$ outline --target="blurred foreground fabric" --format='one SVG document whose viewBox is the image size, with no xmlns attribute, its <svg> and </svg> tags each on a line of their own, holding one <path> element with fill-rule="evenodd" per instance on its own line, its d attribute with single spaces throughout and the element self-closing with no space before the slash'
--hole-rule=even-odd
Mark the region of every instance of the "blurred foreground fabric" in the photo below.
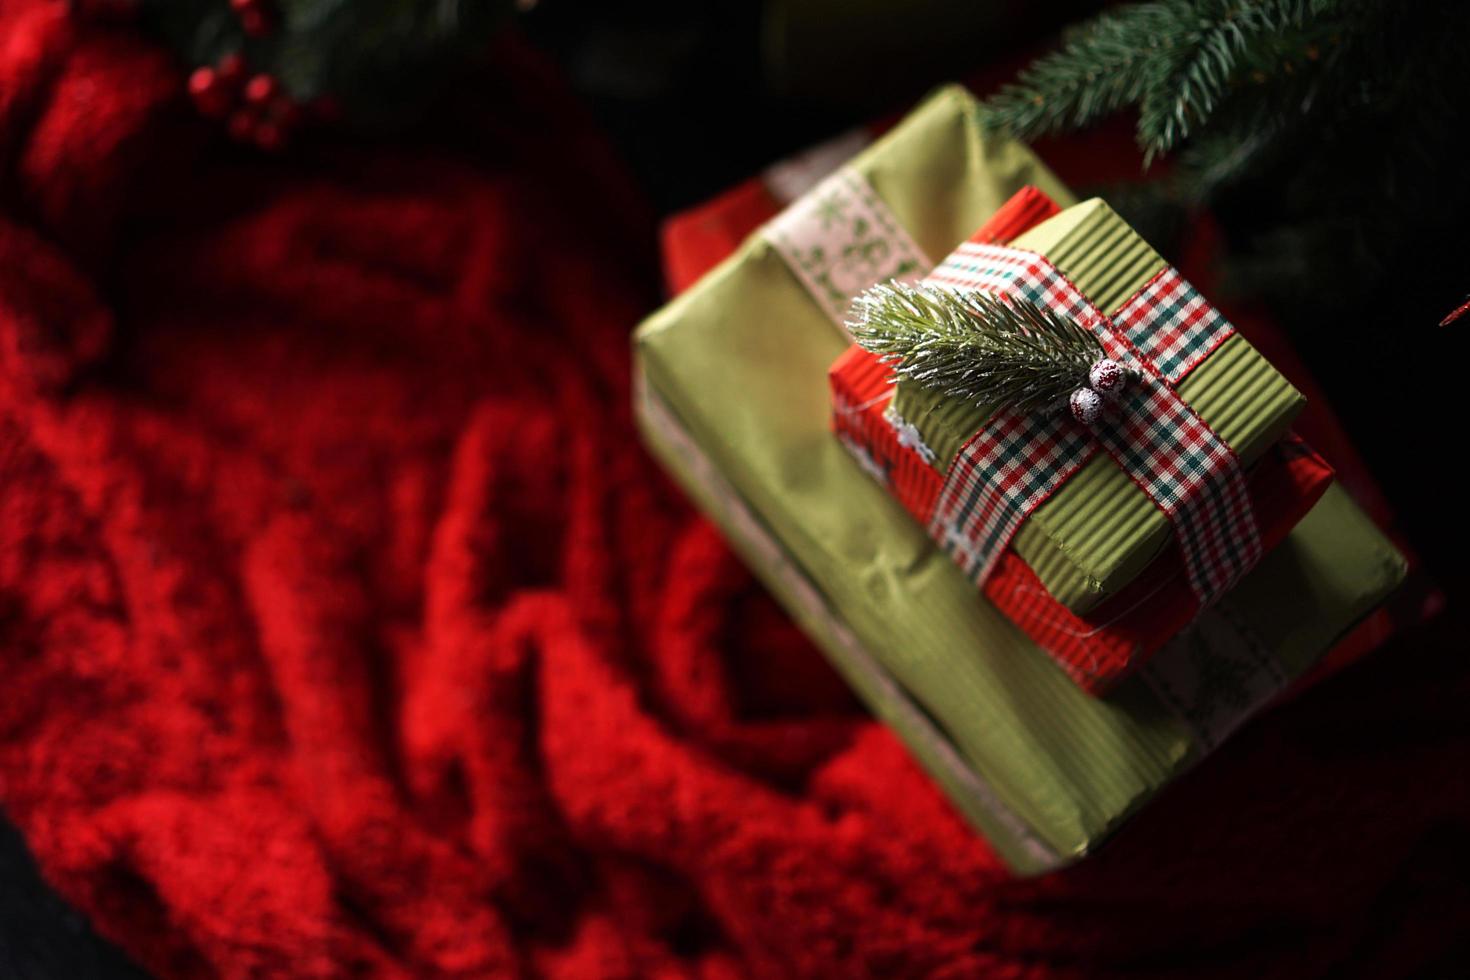
<svg viewBox="0 0 1470 980">
<path fill-rule="evenodd" d="M 1092 860 L 1048 878 L 1015 882 L 674 492 L 638 446 L 630 423 L 627 334 L 658 298 L 652 223 L 609 153 L 543 66 L 512 41 L 499 52 L 501 78 L 413 140 L 376 144 L 323 140 L 276 159 L 225 146 L 187 107 L 170 60 L 127 30 L 77 27 L 58 2 L 0 0 L 0 803 L 58 892 L 136 962 L 161 976 L 743 976 L 1452 975 L 1470 959 L 1464 934 L 1470 915 L 1470 674 L 1454 618 L 1418 631 L 1246 730 Z"/>
</svg>

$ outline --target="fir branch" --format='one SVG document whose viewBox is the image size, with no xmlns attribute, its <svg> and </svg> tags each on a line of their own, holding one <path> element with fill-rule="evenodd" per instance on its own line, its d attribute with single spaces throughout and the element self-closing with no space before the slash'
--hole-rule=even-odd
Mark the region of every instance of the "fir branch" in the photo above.
<svg viewBox="0 0 1470 980">
<path fill-rule="evenodd" d="M 859 297 L 849 329 L 858 344 L 894 366 L 898 376 L 991 410 L 1006 408 L 1023 412 L 1060 408 L 1076 388 L 1087 385 L 1089 368 L 1104 355 L 1097 337 L 1085 327 L 1049 309 L 1021 299 L 999 299 L 986 293 L 893 282 L 875 285 Z"/>
<path fill-rule="evenodd" d="M 1041 58 L 985 104 L 985 122 L 989 128 L 1005 128 L 1022 139 L 1086 125 L 1107 114 L 1133 105 L 1139 108 L 1138 138 L 1148 160 L 1173 148 L 1206 121 L 1230 91 L 1253 54 L 1329 17 L 1344 0 L 1151 0 L 1104 13 L 1073 33 L 1060 50 Z"/>
<path fill-rule="evenodd" d="M 1211 116 L 1237 80 L 1243 65 L 1255 50 L 1277 43 L 1307 23 L 1310 9 L 1300 0 L 1196 0 L 1185 5 L 1193 8 L 1193 24 L 1169 45 L 1166 53 L 1156 71 L 1157 82 L 1146 91 L 1139 103 L 1138 142 L 1145 151 L 1145 164 L 1178 145 Z"/>
<path fill-rule="evenodd" d="M 1189 26 L 1193 12 L 1190 0 L 1170 0 L 1129 6 L 1103 14 L 1072 32 L 1061 49 L 1037 60 L 985 104 L 985 124 L 992 129 L 1004 128 L 1023 139 L 1086 125 L 1110 113 L 1139 102 L 1160 84 L 1161 59 Z"/>
<path fill-rule="evenodd" d="M 1470 55 L 1470 5 L 1461 0 L 1422 0 L 1409 10 L 1391 0 L 1151 0 L 1109 10 L 1065 37 L 1061 50 L 1040 59 L 986 104 L 982 119 L 988 128 L 1008 128 L 1022 138 L 1083 126 L 1109 110 L 1138 109 L 1140 146 L 1150 159 L 1165 151 L 1177 155 L 1173 172 L 1139 190 L 1145 210 L 1159 213 L 1211 205 L 1224 224 L 1230 249 L 1224 285 L 1298 307 L 1303 320 L 1333 322 L 1407 276 L 1423 280 L 1414 263 L 1439 251 L 1424 244 L 1460 238 L 1470 219 L 1470 183 L 1453 177 L 1466 117 L 1470 119 L 1470 86 L 1458 84 Z"/>
</svg>

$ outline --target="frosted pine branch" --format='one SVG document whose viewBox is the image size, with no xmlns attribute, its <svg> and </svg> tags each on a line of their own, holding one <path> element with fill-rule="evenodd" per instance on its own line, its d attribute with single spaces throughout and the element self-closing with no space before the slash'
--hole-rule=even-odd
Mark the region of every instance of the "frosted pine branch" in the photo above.
<svg viewBox="0 0 1470 980">
<path fill-rule="evenodd" d="M 987 293 L 890 282 L 872 287 L 858 298 L 849 328 L 858 344 L 894 366 L 899 377 L 991 410 L 1007 408 L 1023 412 L 1063 408 L 1073 390 L 1088 384 L 1088 370 L 1104 353 L 1096 336 L 1083 326 L 1044 307 L 1017 298 L 999 299 Z"/>
</svg>

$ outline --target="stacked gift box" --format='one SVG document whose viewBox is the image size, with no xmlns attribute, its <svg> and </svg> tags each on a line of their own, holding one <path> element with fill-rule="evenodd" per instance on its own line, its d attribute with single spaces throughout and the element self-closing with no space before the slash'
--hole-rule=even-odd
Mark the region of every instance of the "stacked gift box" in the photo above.
<svg viewBox="0 0 1470 980">
<path fill-rule="evenodd" d="M 1099 695 L 1147 661 L 1196 617 L 1204 604 L 1192 584 L 1170 515 L 1150 494 L 1147 467 L 1127 467 L 1130 448 L 1091 438 L 1062 418 L 1060 440 L 1081 437 L 1071 471 L 1039 479 L 1036 466 L 1008 465 L 1026 450 L 1009 445 L 1004 459 L 981 459 L 980 441 L 991 412 L 917 384 L 898 382 L 891 366 L 856 345 L 840 356 L 831 371 L 836 428 L 854 453 L 978 580 L 981 558 L 971 546 L 985 530 L 983 483 L 1007 466 L 1037 500 L 995 550 L 982 588 L 990 601 L 1023 629 L 1086 689 Z M 1218 436 L 1243 496 L 1236 519 L 1250 526 L 1229 532 L 1244 540 L 1223 542 L 1226 549 L 1244 553 L 1209 591 L 1228 591 L 1231 577 L 1282 541 L 1328 490 L 1334 475 L 1324 460 L 1288 431 L 1306 401 L 1275 369 L 1102 201 L 1095 199 L 1063 209 L 1036 188 L 1026 186 L 925 280 L 937 284 L 973 276 L 978 263 L 1057 258 L 1045 271 L 1121 319 L 1137 309 L 1137 350 L 1181 400 L 1185 411 Z M 1167 466 L 1190 461 L 1173 433 L 1162 432 L 1150 446 Z M 1000 266 L 1000 296 L 1017 289 L 1011 270 Z M 1180 478 L 1170 472 L 1162 477 L 1172 490 Z"/>
<path fill-rule="evenodd" d="M 958 808 L 1020 872 L 1045 871 L 1089 852 L 1156 793 L 1337 648 L 1360 651 L 1384 629 L 1371 615 L 1404 577 L 1405 560 L 1334 479 L 1333 469 L 1292 431 L 1307 401 L 1246 339 L 1101 200 L 1080 201 L 1024 146 L 983 132 L 970 96 L 949 88 L 789 205 L 638 331 L 639 414 L 648 442 L 858 691 L 944 788 Z M 1049 304 L 1093 328 L 1132 382 L 1089 423 L 1062 412 L 1023 416 L 954 397 L 901 375 L 901 362 L 855 346 L 848 332 L 865 290 L 889 281 Z M 755 184 L 733 197 L 723 216 L 736 225 L 771 200 Z M 700 216 L 698 246 L 707 254 L 722 220 L 719 212 Z"/>
</svg>

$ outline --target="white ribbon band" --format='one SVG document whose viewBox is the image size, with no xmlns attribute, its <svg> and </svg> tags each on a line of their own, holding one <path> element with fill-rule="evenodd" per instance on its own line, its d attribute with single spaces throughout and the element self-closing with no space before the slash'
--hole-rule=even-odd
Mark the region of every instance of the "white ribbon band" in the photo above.
<svg viewBox="0 0 1470 980">
<path fill-rule="evenodd" d="M 915 280 L 926 274 L 933 265 L 860 173 L 846 166 L 826 179 L 768 223 L 763 233 L 828 317 L 842 327 L 853 299 L 870 286 L 890 279 Z"/>
</svg>

